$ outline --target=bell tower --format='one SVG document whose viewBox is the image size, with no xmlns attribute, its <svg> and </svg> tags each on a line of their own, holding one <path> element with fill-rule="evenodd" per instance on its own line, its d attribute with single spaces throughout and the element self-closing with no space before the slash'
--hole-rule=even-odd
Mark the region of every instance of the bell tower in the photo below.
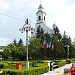
<svg viewBox="0 0 75 75">
<path fill-rule="evenodd" d="M 45 18 L 46 14 L 47 13 L 43 12 L 43 8 L 44 9 L 40 3 L 38 10 L 38 12 L 36 14 L 37 19 L 37 23 L 45 22 Z"/>
<path fill-rule="evenodd" d="M 36 19 L 35 30 L 37 33 L 37 28 L 39 25 L 43 28 L 44 25 L 46 25 L 46 19 L 45 21 L 46 14 L 47 13 L 42 10 L 45 8 L 43 8 L 41 4 L 40 4 L 38 8 L 38 10 L 36 14 Z"/>
</svg>

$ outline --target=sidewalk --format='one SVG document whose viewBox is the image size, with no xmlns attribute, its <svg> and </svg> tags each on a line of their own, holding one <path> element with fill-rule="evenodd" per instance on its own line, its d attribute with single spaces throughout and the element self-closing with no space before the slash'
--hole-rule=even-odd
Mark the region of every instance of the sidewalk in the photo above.
<svg viewBox="0 0 75 75">
<path fill-rule="evenodd" d="M 73 65 L 71 64 L 66 64 L 65 66 L 55 69 L 53 70 L 55 71 L 50 71 L 44 74 L 40 74 L 43 75 L 64 75 L 64 68 L 69 68 Z"/>
</svg>

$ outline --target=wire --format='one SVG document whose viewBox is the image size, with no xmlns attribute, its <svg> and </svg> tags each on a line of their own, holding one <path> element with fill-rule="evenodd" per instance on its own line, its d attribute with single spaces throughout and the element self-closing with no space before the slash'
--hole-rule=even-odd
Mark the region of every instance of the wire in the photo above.
<svg viewBox="0 0 75 75">
<path fill-rule="evenodd" d="M 14 17 L 6 14 L 0 13 L 2 15 L 12 18 L 22 21 L 26 21 L 25 20 L 17 18 L 18 17 Z M 0 8 L 0 10 L 7 11 L 5 12 L 11 13 L 11 12 L 4 9 Z M 34 28 L 35 23 L 34 23 L 29 20 L 29 21 Z M 22 18 L 24 18 L 23 16 Z"/>
<path fill-rule="evenodd" d="M 22 21 L 26 21 L 12 16 L 10 16 L 6 14 L 0 13 L 2 15 L 12 18 Z"/>
<path fill-rule="evenodd" d="M 7 11 L 5 12 L 11 13 L 11 12 L 4 9 L 0 8 L 0 10 Z M 32 24 L 36 24 L 34 23 L 29 20 Z M 19 16 L 20 17 L 24 19 L 26 18 Z M 0 13 L 3 15 L 5 14 Z M 16 19 L 18 19 L 17 17 Z M 6 17 L 6 14 L 5 15 Z M 9 15 L 8 14 L 8 16 L 9 16 Z M 12 19 L 12 16 L 11 17 Z"/>
</svg>

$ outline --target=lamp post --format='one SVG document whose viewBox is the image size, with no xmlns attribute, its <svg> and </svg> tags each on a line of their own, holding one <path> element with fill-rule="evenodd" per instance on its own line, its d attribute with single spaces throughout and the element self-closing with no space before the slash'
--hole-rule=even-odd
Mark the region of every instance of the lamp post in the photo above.
<svg viewBox="0 0 75 75">
<path fill-rule="evenodd" d="M 69 60 L 69 48 L 70 46 L 69 45 L 65 45 L 65 48 L 66 46 L 68 51 L 67 53 L 67 57 Z"/>
<path fill-rule="evenodd" d="M 24 28 L 19 29 L 20 32 L 21 30 L 22 34 L 25 30 L 26 32 L 26 53 L 27 51 L 26 56 L 26 68 L 29 68 L 29 64 L 28 57 L 28 31 L 32 30 L 31 29 L 31 26 L 28 21 L 28 19 L 26 19 L 25 23 L 23 27 Z"/>
</svg>

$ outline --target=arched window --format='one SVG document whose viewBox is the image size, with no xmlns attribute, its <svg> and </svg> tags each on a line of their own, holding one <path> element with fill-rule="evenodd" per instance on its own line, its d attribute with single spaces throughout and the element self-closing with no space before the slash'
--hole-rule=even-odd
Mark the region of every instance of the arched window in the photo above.
<svg viewBox="0 0 75 75">
<path fill-rule="evenodd" d="M 41 16 L 39 16 L 39 20 L 41 20 Z"/>
<path fill-rule="evenodd" d="M 45 20 L 45 15 L 44 17 L 44 22 Z"/>
</svg>

